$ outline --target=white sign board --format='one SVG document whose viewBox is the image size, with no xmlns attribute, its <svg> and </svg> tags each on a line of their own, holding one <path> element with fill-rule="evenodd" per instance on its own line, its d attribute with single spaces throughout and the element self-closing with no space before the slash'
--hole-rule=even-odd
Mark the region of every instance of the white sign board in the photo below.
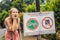
<svg viewBox="0 0 60 40">
<path fill-rule="evenodd" d="M 54 16 L 54 12 L 41 12 L 40 17 L 39 21 L 40 19 L 40 34 L 51 34 L 56 32 L 55 29 L 55 25 Z"/>
<path fill-rule="evenodd" d="M 23 24 L 24 32 L 24 36 L 39 35 L 40 34 L 48 34 L 55 33 L 55 26 L 54 17 L 54 13 L 52 12 L 44 12 L 38 13 L 40 12 L 36 12 L 34 13 L 24 13 L 23 18 Z"/>
<path fill-rule="evenodd" d="M 24 32 L 24 36 L 33 35 L 38 35 L 39 33 L 39 20 L 40 22 L 39 17 L 39 13 L 24 13 L 23 18 L 23 22 Z"/>
</svg>

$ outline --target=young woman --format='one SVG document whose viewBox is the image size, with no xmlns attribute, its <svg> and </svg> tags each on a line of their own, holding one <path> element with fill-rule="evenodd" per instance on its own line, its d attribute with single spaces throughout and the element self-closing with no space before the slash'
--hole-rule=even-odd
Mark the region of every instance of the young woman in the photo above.
<svg viewBox="0 0 60 40">
<path fill-rule="evenodd" d="M 18 10 L 15 8 L 11 8 L 9 16 L 6 18 L 4 23 L 5 23 L 7 29 L 5 33 L 5 40 L 19 40 L 19 36 L 17 28 L 18 29 L 19 28 L 20 18 L 18 18 Z"/>
</svg>

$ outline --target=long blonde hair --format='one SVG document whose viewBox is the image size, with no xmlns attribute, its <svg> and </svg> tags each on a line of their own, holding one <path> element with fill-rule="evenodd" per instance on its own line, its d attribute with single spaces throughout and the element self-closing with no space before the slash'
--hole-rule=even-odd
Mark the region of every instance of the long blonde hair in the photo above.
<svg viewBox="0 0 60 40">
<path fill-rule="evenodd" d="M 14 9 L 16 9 L 18 12 L 18 9 L 17 8 L 11 8 L 9 12 L 10 12 L 10 15 Z"/>
<path fill-rule="evenodd" d="M 9 14 L 11 22 L 13 22 L 13 19 L 11 18 L 11 14 L 14 9 L 16 9 L 18 12 L 18 9 L 14 7 L 15 8 L 11 8 L 9 12 L 11 12 Z"/>
</svg>

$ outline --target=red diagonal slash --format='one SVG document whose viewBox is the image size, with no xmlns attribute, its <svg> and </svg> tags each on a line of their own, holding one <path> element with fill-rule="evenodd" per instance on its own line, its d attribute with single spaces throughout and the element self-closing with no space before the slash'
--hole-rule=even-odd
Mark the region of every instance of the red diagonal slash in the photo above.
<svg viewBox="0 0 60 40">
<path fill-rule="evenodd" d="M 49 25 L 47 26 L 52 26 L 46 21 L 45 22 Z"/>
</svg>

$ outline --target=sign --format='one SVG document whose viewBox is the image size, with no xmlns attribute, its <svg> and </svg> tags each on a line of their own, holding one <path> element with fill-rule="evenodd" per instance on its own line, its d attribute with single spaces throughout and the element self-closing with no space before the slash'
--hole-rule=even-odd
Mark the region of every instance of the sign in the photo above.
<svg viewBox="0 0 60 40">
<path fill-rule="evenodd" d="M 23 18 L 23 24 L 24 32 L 24 36 L 39 35 L 40 34 L 49 34 L 56 33 L 55 28 L 54 13 L 52 12 L 36 12 L 34 13 L 24 13 Z"/>
<path fill-rule="evenodd" d="M 38 27 L 38 20 L 35 19 L 35 18 L 31 18 L 27 20 L 27 22 L 26 27 L 31 30 L 36 30 Z"/>
<path fill-rule="evenodd" d="M 23 22 L 24 32 L 24 36 L 25 36 L 38 35 L 39 33 L 39 13 L 25 13 L 23 16 Z"/>
<path fill-rule="evenodd" d="M 54 12 L 41 12 L 40 17 L 39 21 L 40 19 L 40 34 L 51 34 L 56 33 L 55 29 L 55 25 L 54 16 Z"/>
<path fill-rule="evenodd" d="M 46 29 L 50 29 L 53 25 L 53 19 L 49 17 L 44 17 L 42 21 L 42 27 Z"/>
</svg>

